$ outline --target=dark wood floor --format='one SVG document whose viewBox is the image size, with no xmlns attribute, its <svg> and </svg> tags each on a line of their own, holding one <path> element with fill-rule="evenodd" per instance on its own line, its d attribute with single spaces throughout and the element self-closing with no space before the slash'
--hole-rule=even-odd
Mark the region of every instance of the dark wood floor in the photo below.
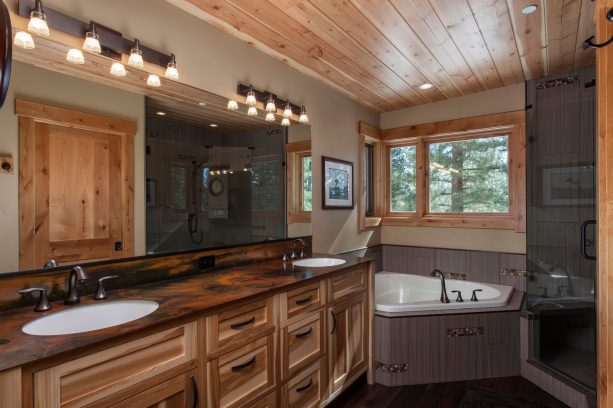
<svg viewBox="0 0 613 408">
<path fill-rule="evenodd" d="M 397 387 L 387 387 L 379 385 L 369 386 L 363 376 L 331 404 L 329 408 L 458 408 L 466 392 L 471 389 L 481 390 L 527 401 L 526 407 L 537 407 L 566 408 L 568 407 L 533 384 L 521 377 L 512 377 L 493 379 Z M 479 405 L 474 408 L 495 407 L 500 405 Z"/>
</svg>

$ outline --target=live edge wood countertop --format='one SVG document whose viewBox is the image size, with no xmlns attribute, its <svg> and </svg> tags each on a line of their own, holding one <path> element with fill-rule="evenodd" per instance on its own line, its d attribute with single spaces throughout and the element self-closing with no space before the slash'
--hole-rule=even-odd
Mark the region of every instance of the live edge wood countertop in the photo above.
<svg viewBox="0 0 613 408">
<path fill-rule="evenodd" d="M 216 309 L 285 291 L 304 282 L 319 280 L 330 276 L 338 271 L 371 261 L 371 259 L 346 256 L 333 256 L 347 260 L 345 264 L 333 267 L 315 268 L 294 267 L 291 262 L 284 263 L 279 260 L 269 260 L 202 274 L 180 279 L 157 282 L 109 292 L 107 302 L 121 300 L 148 300 L 158 302 L 160 307 L 150 315 L 122 325 L 84 333 L 55 336 L 35 336 L 22 333 L 22 326 L 33 320 L 74 306 L 66 306 L 59 302 L 52 303 L 53 310 L 42 313 L 33 311 L 31 307 L 8 310 L 0 314 L 0 371 L 68 353 L 74 358 L 83 350 L 96 346 L 109 346 L 129 340 L 138 335 L 159 330 L 167 326 L 196 319 L 204 314 L 213 313 Z M 100 303 L 89 296 L 81 296 L 81 305 Z"/>
</svg>

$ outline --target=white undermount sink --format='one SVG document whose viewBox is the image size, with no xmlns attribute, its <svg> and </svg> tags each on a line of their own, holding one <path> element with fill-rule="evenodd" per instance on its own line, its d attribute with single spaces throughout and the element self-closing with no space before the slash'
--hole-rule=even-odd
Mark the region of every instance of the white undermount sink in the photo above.
<svg viewBox="0 0 613 408">
<path fill-rule="evenodd" d="M 28 334 L 41 336 L 62 335 L 87 332 L 120 325 L 146 316 L 154 312 L 159 306 L 157 302 L 138 300 L 126 300 L 79 306 L 51 314 L 32 321 L 22 327 L 22 331 Z"/>
<path fill-rule="evenodd" d="M 309 258 L 307 259 L 303 259 L 293 262 L 293 265 L 301 267 L 328 267 L 341 265 L 347 262 L 343 259 L 331 258 Z"/>
</svg>

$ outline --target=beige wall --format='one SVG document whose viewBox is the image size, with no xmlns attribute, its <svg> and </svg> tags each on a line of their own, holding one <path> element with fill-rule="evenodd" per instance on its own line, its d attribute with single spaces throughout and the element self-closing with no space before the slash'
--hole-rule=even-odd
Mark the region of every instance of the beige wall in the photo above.
<svg viewBox="0 0 613 408">
<path fill-rule="evenodd" d="M 122 32 L 126 38 L 138 38 L 144 44 L 168 53 L 176 53 L 182 82 L 228 97 L 234 97 L 237 83 L 251 83 L 260 89 L 269 89 L 282 97 L 289 97 L 294 103 L 306 105 L 312 125 L 312 146 L 314 161 L 314 180 L 321 180 L 321 154 L 357 162 L 358 153 L 357 124 L 360 120 L 378 124 L 379 114 L 344 96 L 326 85 L 299 72 L 285 64 L 260 52 L 253 47 L 211 26 L 162 0 L 46 0 L 45 5 L 85 21 L 93 20 Z M 321 205 L 315 205 L 312 220 L 314 249 L 323 252 L 339 252 L 358 248 L 367 244 L 373 233 L 358 233 L 356 210 L 321 210 Z M 314 203 L 321 203 L 320 183 L 315 182 Z M 8 5 L 14 9 L 17 0 L 7 0 Z"/>
<path fill-rule="evenodd" d="M 525 90 L 524 83 L 438 102 L 382 114 L 380 124 L 383 129 L 469 117 L 524 109 L 525 103 Z M 414 227 L 385 226 L 381 228 L 381 243 L 390 244 L 475 250 L 482 250 L 519 253 L 526 253 L 526 239 L 525 234 L 507 230 L 450 228 Z"/>
<path fill-rule="evenodd" d="M 17 169 L 19 164 L 18 153 L 18 119 L 15 114 L 14 103 L 16 97 L 27 99 L 64 107 L 136 121 L 138 125 L 138 131 L 134 139 L 135 168 L 135 254 L 145 254 L 145 248 L 144 175 L 144 97 L 117 89 L 101 85 L 16 62 L 13 66 L 11 83 L 4 107 L 0 111 L 0 153 L 14 156 Z M 19 265 L 18 254 L 19 246 L 18 175 L 9 176 L 0 176 L 0 229 L 4 240 L 0 246 L 0 272 L 16 271 Z"/>
</svg>

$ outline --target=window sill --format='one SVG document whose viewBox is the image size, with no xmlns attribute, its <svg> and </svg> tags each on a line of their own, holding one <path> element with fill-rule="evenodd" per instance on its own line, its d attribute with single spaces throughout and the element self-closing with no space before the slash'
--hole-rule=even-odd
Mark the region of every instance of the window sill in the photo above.
<svg viewBox="0 0 613 408">
<path fill-rule="evenodd" d="M 380 217 L 365 217 L 360 221 L 362 221 L 361 225 L 362 229 L 363 230 L 367 228 L 372 228 L 377 227 L 381 225 L 382 218 Z"/>
<path fill-rule="evenodd" d="M 517 230 L 517 221 L 513 215 L 506 214 L 504 215 L 459 216 L 447 216 L 435 215 L 437 216 L 428 215 L 423 217 L 411 216 L 402 216 L 388 215 L 382 218 L 381 225 L 386 226 L 402 226 L 425 227 L 456 228 L 469 228 L 496 229 Z"/>
</svg>

